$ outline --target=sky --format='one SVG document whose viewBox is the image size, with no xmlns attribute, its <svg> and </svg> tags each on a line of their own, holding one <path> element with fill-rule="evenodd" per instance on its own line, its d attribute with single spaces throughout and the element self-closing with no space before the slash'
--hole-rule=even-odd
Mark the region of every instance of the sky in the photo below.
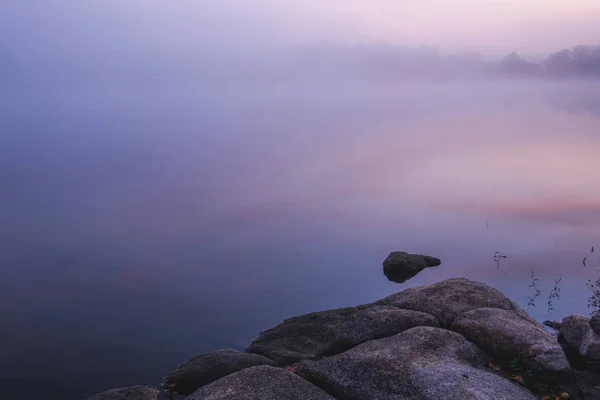
<svg viewBox="0 0 600 400">
<path fill-rule="evenodd" d="M 403 46 L 433 46 L 449 51 L 474 51 L 492 55 L 505 54 L 514 50 L 526 54 L 540 54 L 571 47 L 577 44 L 597 44 L 600 37 L 600 2 L 592 0 L 407 0 L 400 2 L 393 0 L 218 0 L 203 1 L 115 0 L 50 0 L 42 1 L 4 0 L 0 6 L 0 33 L 3 41 L 25 48 L 45 43 L 38 51 L 68 51 L 74 47 L 91 49 L 140 47 L 175 50 L 199 47 L 234 48 L 238 51 L 271 45 L 286 46 L 326 41 L 349 43 L 383 42 Z"/>
<path fill-rule="evenodd" d="M 335 0 L 320 3 L 324 13 L 347 15 L 357 27 L 376 39 L 388 41 L 394 44 L 409 43 L 415 45 L 423 44 L 453 51 L 476 51 L 486 53 L 504 53 L 514 50 L 525 53 L 538 52 L 550 52 L 558 48 L 569 47 L 576 43 L 596 43 L 600 34 L 600 29 L 595 22 L 600 15 L 600 3 L 593 0 L 576 0 L 572 1 L 556 0 L 413 0 L 399 2 L 391 0 L 358 0 L 352 1 Z"/>
</svg>

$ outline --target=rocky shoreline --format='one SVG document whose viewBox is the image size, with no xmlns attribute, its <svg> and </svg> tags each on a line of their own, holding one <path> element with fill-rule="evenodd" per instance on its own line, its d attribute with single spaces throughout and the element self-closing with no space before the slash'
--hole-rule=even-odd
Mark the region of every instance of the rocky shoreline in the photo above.
<svg viewBox="0 0 600 400">
<path fill-rule="evenodd" d="M 407 289 L 370 304 L 307 314 L 292 318 L 262 332 L 244 351 L 224 350 L 198 355 L 180 365 L 165 378 L 163 385 L 167 394 L 185 395 L 188 400 L 355 400 L 383 399 L 438 400 L 492 399 L 520 400 L 549 399 L 600 400 L 600 338 L 597 315 L 593 320 L 580 316 L 568 316 L 560 323 L 547 323 L 560 332 L 554 335 L 531 317 L 513 301 L 491 286 L 463 278 L 454 278 L 430 285 Z M 88 400 L 160 400 L 160 390 L 146 386 L 109 390 Z"/>
</svg>

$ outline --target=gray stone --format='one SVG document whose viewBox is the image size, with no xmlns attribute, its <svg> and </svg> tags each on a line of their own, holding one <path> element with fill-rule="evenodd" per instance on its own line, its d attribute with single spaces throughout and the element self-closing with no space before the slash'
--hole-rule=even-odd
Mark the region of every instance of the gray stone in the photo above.
<svg viewBox="0 0 600 400">
<path fill-rule="evenodd" d="M 147 386 L 133 386 L 129 387 L 109 390 L 105 392 L 91 396 L 88 400 L 160 400 L 160 393 L 157 389 Z"/>
<path fill-rule="evenodd" d="M 412 288 L 407 289 L 376 302 L 375 304 L 396 306 L 396 307 L 424 312 L 433 315 L 439 320 L 441 327 L 449 328 L 458 315 L 471 310 L 481 308 L 498 308 L 510 311 L 524 320 L 536 323 L 530 316 L 513 301 L 505 296 L 498 290 L 486 284 L 469 280 L 465 278 L 455 278 L 442 281 L 431 285 Z"/>
<path fill-rule="evenodd" d="M 547 320 L 543 322 L 544 325 L 549 327 L 557 331 L 559 331 L 562 326 L 562 323 L 560 322 Z"/>
<path fill-rule="evenodd" d="M 200 354 L 180 365 L 172 372 L 167 375 L 163 384 L 165 389 L 180 394 L 189 395 L 201 387 L 223 377 L 247 368 L 260 365 L 276 365 L 273 361 L 267 358 L 257 354 L 252 354 L 228 350 L 221 350 L 212 353 Z"/>
<path fill-rule="evenodd" d="M 298 367 L 298 373 L 335 397 L 356 400 L 440 400 L 533 400 L 537 398 L 518 385 L 483 368 L 488 360 L 484 353 L 458 333 L 436 327 L 417 327 L 388 338 L 366 342 L 342 354 L 316 361 L 302 361 Z"/>
<path fill-rule="evenodd" d="M 560 339 L 567 343 L 572 349 L 576 350 L 587 364 L 589 369 L 600 373 L 600 336 L 593 331 L 589 319 L 583 316 L 571 315 L 563 319 L 563 324 L 560 330 Z"/>
<path fill-rule="evenodd" d="M 440 265 L 441 261 L 437 258 L 425 255 L 411 254 L 405 252 L 397 251 L 389 254 L 387 258 L 383 262 L 383 267 L 384 273 L 388 278 L 390 280 L 398 283 L 402 283 L 410 279 L 419 273 L 424 269 L 430 267 L 435 267 Z"/>
<path fill-rule="evenodd" d="M 199 389 L 186 399 L 188 400 L 335 400 L 330 395 L 298 376 L 286 370 L 270 366 L 258 366 L 243 370 L 227 376 Z"/>
<path fill-rule="evenodd" d="M 560 330 L 560 335 L 571 347 L 579 349 L 580 348 L 584 338 L 591 329 L 589 325 L 589 319 L 583 316 L 577 315 L 571 315 L 564 318 L 563 317 L 562 326 Z"/>
<path fill-rule="evenodd" d="M 600 312 L 598 312 L 594 314 L 594 316 L 590 319 L 589 323 L 592 329 L 596 334 L 600 335 Z"/>
<path fill-rule="evenodd" d="M 274 360 L 280 365 L 285 365 L 304 359 L 315 359 L 340 353 L 366 341 L 391 336 L 416 326 L 439 326 L 437 320 L 432 316 L 418 311 L 404 310 L 389 306 L 363 306 L 358 308 L 354 307 L 331 310 L 307 314 L 286 320 L 273 328 L 264 331 L 247 347 L 246 351 L 263 355 Z"/>
<path fill-rule="evenodd" d="M 459 333 L 490 355 L 498 359 L 507 359 L 517 357 L 522 360 L 525 365 L 534 366 L 539 364 L 545 369 L 551 371 L 564 371 L 569 369 L 569 363 L 563 350 L 556 338 L 544 329 L 542 325 L 532 323 L 521 318 L 511 311 L 495 308 L 481 308 L 463 313 L 456 318 L 450 329 Z"/>
</svg>

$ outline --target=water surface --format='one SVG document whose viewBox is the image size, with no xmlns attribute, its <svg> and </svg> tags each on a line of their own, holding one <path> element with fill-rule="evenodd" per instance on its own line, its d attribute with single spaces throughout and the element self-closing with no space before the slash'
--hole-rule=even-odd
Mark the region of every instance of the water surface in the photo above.
<svg viewBox="0 0 600 400">
<path fill-rule="evenodd" d="M 593 83 L 478 83 L 300 85 L 217 87 L 213 85 L 183 85 L 175 87 L 135 87 L 27 88 L 0 96 L 0 309 L 4 318 L 0 328 L 0 379 L 10 400 L 30 398 L 36 390 L 48 398 L 77 399 L 107 388 L 140 383 L 157 384 L 165 373 L 194 354 L 224 348 L 241 349 L 261 330 L 298 313 L 370 302 L 405 288 L 460 275 L 492 284 L 527 308 L 532 268 L 543 293 L 529 311 L 538 320 L 588 312 L 586 280 L 599 275 L 600 261 L 590 247 L 600 247 L 600 85 Z M 394 249 L 441 257 L 443 266 L 426 271 L 401 286 L 387 281 L 381 270 L 381 261 Z M 550 316 L 546 305 L 548 293 L 562 272 L 561 297 Z M 507 256 L 498 268 L 492 257 L 497 250 Z"/>
</svg>

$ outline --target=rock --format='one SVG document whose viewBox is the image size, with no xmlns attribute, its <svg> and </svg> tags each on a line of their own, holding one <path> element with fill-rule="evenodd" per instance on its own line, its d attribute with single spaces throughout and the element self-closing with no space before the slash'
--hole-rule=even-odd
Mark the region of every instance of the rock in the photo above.
<svg viewBox="0 0 600 400">
<path fill-rule="evenodd" d="M 552 321 L 547 320 L 543 322 L 544 325 L 549 327 L 557 331 L 559 331 L 562 326 L 562 322 Z"/>
<path fill-rule="evenodd" d="M 149 386 L 133 386 L 129 387 L 109 390 L 105 392 L 91 396 L 88 400 L 160 400 L 160 391 Z"/>
<path fill-rule="evenodd" d="M 593 331 L 589 319 L 583 316 L 571 315 L 563 319 L 563 324 L 560 330 L 559 339 L 565 342 L 568 346 L 577 351 L 585 362 L 589 371 L 600 373 L 600 336 Z"/>
<path fill-rule="evenodd" d="M 481 308 L 463 313 L 456 318 L 451 326 L 452 330 L 462 335 L 488 354 L 497 359 L 507 360 L 511 358 L 517 357 L 525 364 L 533 367 L 539 364 L 546 370 L 558 372 L 569 369 L 569 363 L 564 352 L 555 337 L 545 330 L 542 325 L 532 323 L 518 316 L 514 312 L 496 308 Z"/>
<path fill-rule="evenodd" d="M 246 369 L 227 376 L 199 389 L 186 399 L 188 400 L 335 400 L 330 395 L 289 371 L 271 366 L 258 366 Z"/>
<path fill-rule="evenodd" d="M 383 262 L 383 267 L 384 273 L 388 279 L 397 283 L 402 283 L 410 279 L 426 268 L 439 266 L 442 262 L 437 258 L 423 255 L 413 254 L 409 254 L 405 252 L 397 251 L 389 254 L 387 258 Z"/>
<path fill-rule="evenodd" d="M 384 400 L 400 399 L 409 400 L 479 400 L 533 400 L 537 398 L 520 386 L 483 368 L 487 360 L 487 356 L 473 344 L 457 333 L 444 329 L 432 327 L 416 327 L 391 337 L 367 342 L 338 355 L 316 361 L 307 360 L 298 364 L 298 373 L 306 379 L 322 388 L 336 398 L 363 400 L 373 399 Z"/>
<path fill-rule="evenodd" d="M 289 319 L 274 327 L 264 331 L 247 347 L 246 351 L 263 355 L 274 360 L 280 365 L 290 364 L 303 359 L 315 359 L 336 354 L 344 351 L 366 341 L 391 336 L 416 326 L 439 326 L 437 320 L 430 315 L 416 311 L 399 309 L 391 306 L 360 306 L 312 313 Z"/>
<path fill-rule="evenodd" d="M 456 317 L 465 312 L 480 308 L 497 308 L 509 311 L 523 319 L 538 324 L 523 309 L 496 289 L 488 285 L 463 278 L 447 279 L 431 285 L 410 288 L 383 299 L 375 303 L 381 305 L 390 305 L 405 309 L 420 311 L 433 315 L 439 320 L 441 327 L 449 328 Z"/>
<path fill-rule="evenodd" d="M 600 335 L 600 312 L 598 312 L 594 314 L 594 316 L 590 319 L 589 323 L 592 329 L 596 334 Z"/>
<path fill-rule="evenodd" d="M 163 384 L 165 389 L 180 394 L 189 395 L 201 387 L 223 377 L 247 368 L 260 365 L 276 365 L 273 361 L 267 358 L 257 354 L 252 354 L 228 350 L 221 350 L 212 353 L 200 354 L 180 365 L 172 372 L 167 375 Z"/>
<path fill-rule="evenodd" d="M 597 375 L 586 371 L 582 371 L 570 370 L 563 381 L 559 382 L 563 392 L 569 393 L 569 400 L 600 400 L 600 382 Z"/>
<path fill-rule="evenodd" d="M 586 335 L 588 331 L 591 331 L 591 327 L 589 325 L 589 319 L 583 316 L 575 315 L 571 315 L 563 318 L 562 325 L 560 332 L 561 337 L 571 346 L 575 348 L 579 349 L 582 343 L 583 339 Z"/>
</svg>

